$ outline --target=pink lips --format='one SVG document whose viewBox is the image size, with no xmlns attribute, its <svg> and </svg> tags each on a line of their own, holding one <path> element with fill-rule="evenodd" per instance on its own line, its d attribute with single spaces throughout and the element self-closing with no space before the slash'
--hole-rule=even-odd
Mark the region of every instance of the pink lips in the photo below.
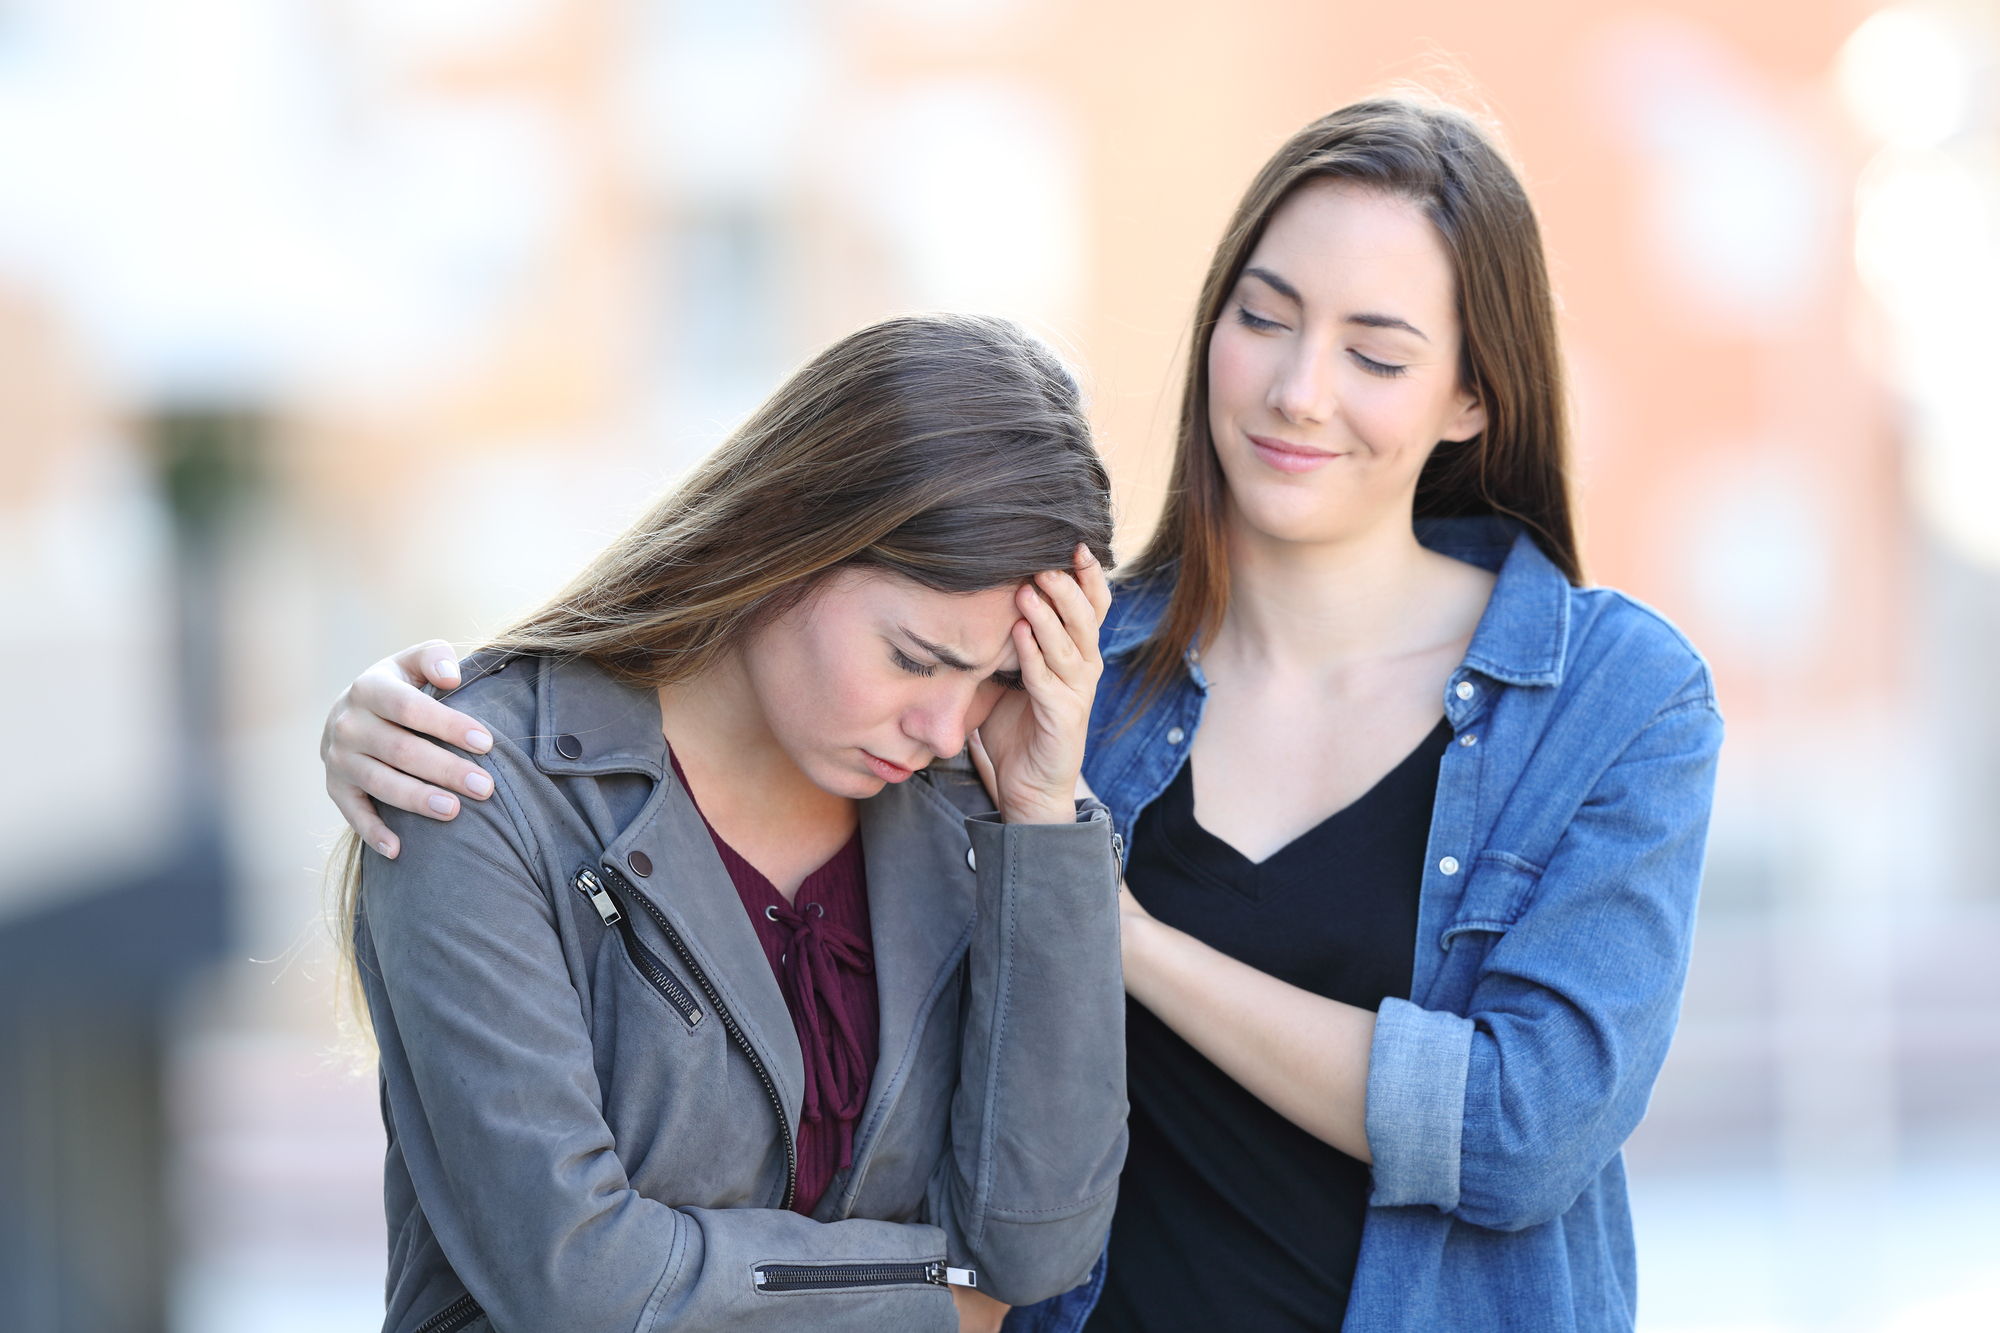
<svg viewBox="0 0 2000 1333">
<path fill-rule="evenodd" d="M 909 778 L 914 770 L 892 763 L 864 750 L 863 753 L 869 765 L 878 777 L 891 784 L 899 783 Z"/>
<path fill-rule="evenodd" d="M 1344 455 L 1307 447 L 1265 436 L 1251 434 L 1247 437 L 1260 460 L 1277 470 L 1290 473 L 1304 473 L 1318 468 Z"/>
</svg>

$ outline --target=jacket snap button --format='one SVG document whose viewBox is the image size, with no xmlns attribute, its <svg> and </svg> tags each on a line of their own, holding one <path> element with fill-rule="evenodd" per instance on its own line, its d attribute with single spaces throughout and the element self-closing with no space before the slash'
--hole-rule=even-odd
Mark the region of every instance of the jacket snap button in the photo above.
<svg viewBox="0 0 2000 1333">
<path fill-rule="evenodd" d="M 569 734 L 564 734 L 557 737 L 555 743 L 555 749 L 560 756 L 569 760 L 576 760 L 581 758 L 583 751 L 580 741 L 576 736 Z"/>
<path fill-rule="evenodd" d="M 1468 681 L 1460 681 L 1455 688 L 1455 694 L 1461 700 L 1470 700 L 1476 692 L 1472 683 Z"/>
<path fill-rule="evenodd" d="M 1439 863 L 1439 869 L 1445 876 L 1453 876 L 1460 870 L 1460 864 L 1455 857 L 1445 856 Z"/>
<path fill-rule="evenodd" d="M 976 871 L 976 860 L 974 850 L 969 846 L 966 853 L 966 862 L 969 869 Z"/>
<path fill-rule="evenodd" d="M 1180 745 L 1185 738 L 1185 731 L 1176 725 L 1167 732 L 1166 737 L 1170 745 Z"/>
<path fill-rule="evenodd" d="M 635 850 L 628 855 L 628 863 L 632 871 L 640 877 L 649 877 L 652 872 L 652 864 L 649 857 L 642 851 Z"/>
</svg>

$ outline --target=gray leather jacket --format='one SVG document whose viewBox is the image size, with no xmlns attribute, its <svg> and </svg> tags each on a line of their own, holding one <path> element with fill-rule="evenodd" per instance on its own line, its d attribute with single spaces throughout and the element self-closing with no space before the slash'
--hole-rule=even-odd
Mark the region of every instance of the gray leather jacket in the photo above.
<svg viewBox="0 0 2000 1333">
<path fill-rule="evenodd" d="M 390 1242 L 386 1330 L 956 1330 L 944 1265 L 975 1269 L 979 1288 L 1008 1303 L 1036 1302 L 1084 1280 L 1108 1227 L 1126 1144 L 1122 999 L 1111 821 L 1101 805 L 1085 801 L 1073 826 L 1003 826 L 971 774 L 935 767 L 860 804 L 880 1012 L 880 1055 L 849 1170 L 837 1175 L 810 1219 L 788 1211 L 804 1072 L 797 1037 L 771 969 L 693 804 L 668 767 L 655 694 L 620 685 L 586 661 L 473 661 L 453 705 L 481 717 L 497 740 L 483 762 L 496 791 L 448 824 L 390 814 L 405 849 L 395 862 L 368 855 L 355 943 L 380 1050 Z"/>
</svg>

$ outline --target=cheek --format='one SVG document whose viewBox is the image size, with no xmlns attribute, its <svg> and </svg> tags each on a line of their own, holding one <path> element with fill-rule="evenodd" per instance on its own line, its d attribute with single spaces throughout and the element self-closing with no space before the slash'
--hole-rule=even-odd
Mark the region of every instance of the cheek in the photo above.
<svg viewBox="0 0 2000 1333">
<path fill-rule="evenodd" d="M 881 680 L 882 669 L 871 669 L 859 644 L 845 643 L 838 634 L 817 633 L 799 636 L 786 645 L 789 651 L 767 652 L 760 657 L 757 683 L 773 726 L 792 741 L 807 744 L 851 742 L 856 731 L 878 724 L 884 715 L 894 715 L 893 682 Z"/>
<path fill-rule="evenodd" d="M 1208 387 L 1211 415 L 1225 415 L 1260 399 L 1267 376 L 1256 346 L 1240 336 L 1234 327 L 1226 324 L 1217 329 L 1211 339 L 1208 360 Z"/>
</svg>

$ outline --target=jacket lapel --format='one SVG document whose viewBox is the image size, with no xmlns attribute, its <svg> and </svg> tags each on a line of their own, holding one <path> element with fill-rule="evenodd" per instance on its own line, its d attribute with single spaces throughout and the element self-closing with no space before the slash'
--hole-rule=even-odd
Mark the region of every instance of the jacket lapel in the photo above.
<svg viewBox="0 0 2000 1333">
<path fill-rule="evenodd" d="M 778 984 L 739 896 L 686 789 L 669 770 L 641 817 L 604 852 L 607 859 L 666 915 L 773 1078 L 796 1134 L 803 1097 L 803 1060 L 797 1034 Z M 634 852 L 650 861 L 651 874 L 640 877 L 631 866 Z"/>
</svg>

